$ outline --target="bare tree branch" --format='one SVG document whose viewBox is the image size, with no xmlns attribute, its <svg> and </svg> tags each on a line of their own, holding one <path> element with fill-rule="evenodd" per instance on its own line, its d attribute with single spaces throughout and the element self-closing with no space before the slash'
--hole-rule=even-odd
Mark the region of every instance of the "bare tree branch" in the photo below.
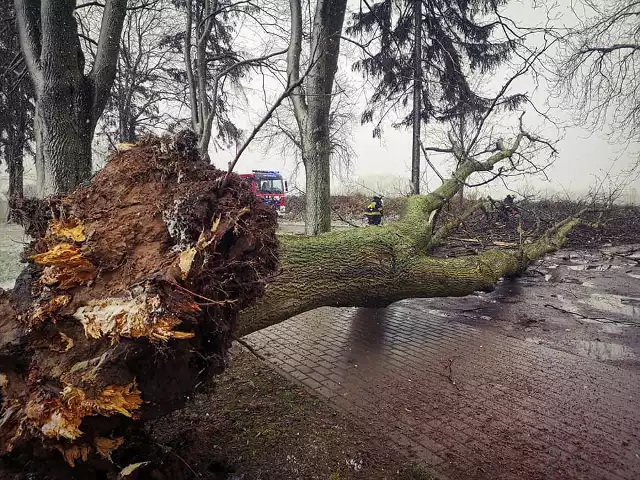
<svg viewBox="0 0 640 480">
<path fill-rule="evenodd" d="M 98 118 L 102 112 L 110 91 L 116 72 L 116 67 L 121 35 L 127 6 L 127 0 L 106 0 L 96 54 L 96 57 L 90 75 L 94 88 L 94 93 L 93 112 L 94 122 L 97 122 Z"/>
<path fill-rule="evenodd" d="M 26 63 L 35 87 L 36 91 L 42 89 L 43 85 L 43 81 L 40 60 L 41 47 L 40 16 L 40 0 L 15 0 L 16 19 L 17 19 L 21 47 L 25 58 Z"/>
</svg>

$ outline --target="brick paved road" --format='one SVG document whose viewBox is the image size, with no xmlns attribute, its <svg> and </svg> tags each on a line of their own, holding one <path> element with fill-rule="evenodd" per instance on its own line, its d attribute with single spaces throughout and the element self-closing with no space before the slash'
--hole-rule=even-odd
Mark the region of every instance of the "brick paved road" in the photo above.
<svg viewBox="0 0 640 480">
<path fill-rule="evenodd" d="M 443 318 L 420 303 L 402 302 L 383 310 L 353 309 L 318 309 L 244 338 L 280 370 L 359 419 L 368 423 L 397 446 L 409 452 L 444 476 L 453 479 L 640 479 L 640 374 L 588 359 Z"/>
</svg>

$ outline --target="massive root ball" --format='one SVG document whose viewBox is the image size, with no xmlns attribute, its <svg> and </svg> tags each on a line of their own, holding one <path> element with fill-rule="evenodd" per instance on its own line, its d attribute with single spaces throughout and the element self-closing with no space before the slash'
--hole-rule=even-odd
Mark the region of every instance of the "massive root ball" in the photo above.
<svg viewBox="0 0 640 480">
<path fill-rule="evenodd" d="M 142 421 L 177 409 L 214 372 L 224 368 L 238 312 L 259 298 L 277 266 L 276 220 L 274 211 L 254 196 L 248 185 L 235 175 L 229 176 L 165 141 L 150 139 L 112 156 L 107 165 L 90 183 L 70 195 L 46 199 L 47 207 L 31 209 L 42 218 L 30 218 L 30 232 L 35 238 L 25 251 L 29 263 L 12 292 L 0 294 L 0 386 L 2 390 L 2 410 L 0 420 L 0 454 L 40 450 L 59 451 L 70 466 L 91 458 L 109 458 L 125 441 L 126 433 Z"/>
</svg>

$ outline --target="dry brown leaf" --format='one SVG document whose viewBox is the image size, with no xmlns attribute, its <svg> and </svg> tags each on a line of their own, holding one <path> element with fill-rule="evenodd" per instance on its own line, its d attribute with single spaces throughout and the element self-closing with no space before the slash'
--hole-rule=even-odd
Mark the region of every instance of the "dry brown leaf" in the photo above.
<svg viewBox="0 0 640 480">
<path fill-rule="evenodd" d="M 211 230 L 210 228 L 211 233 L 216 233 L 217 230 L 219 226 L 221 220 L 221 216 L 219 215 L 212 223 L 212 225 Z"/>
<path fill-rule="evenodd" d="M 0 388 L 4 389 L 8 384 L 9 383 L 7 375 L 3 374 L 0 374 Z"/>
<path fill-rule="evenodd" d="M 158 295 L 150 295 L 142 294 L 132 299 L 116 298 L 111 298 L 90 302 L 76 311 L 72 316 L 82 323 L 87 337 L 96 339 L 106 336 L 116 339 L 120 337 L 135 338 L 146 337 L 150 339 L 167 340 L 171 338 L 179 339 L 192 338 L 193 334 L 185 332 L 175 332 L 174 328 L 182 323 L 179 317 L 168 315 L 158 317 L 157 311 L 163 311 L 163 301 Z M 189 304 L 182 306 L 190 312 L 198 310 L 197 305 Z"/>
<path fill-rule="evenodd" d="M 43 321 L 50 317 L 54 313 L 61 308 L 69 304 L 71 297 L 67 295 L 59 295 L 52 298 L 40 304 L 29 316 L 29 318 L 32 323 L 38 321 Z"/>
<path fill-rule="evenodd" d="M 82 432 L 79 428 L 82 416 L 76 416 L 71 412 L 63 408 L 62 409 L 53 411 L 48 418 L 42 425 L 40 429 L 46 437 L 58 439 L 62 437 L 73 440 L 82 435 Z"/>
<path fill-rule="evenodd" d="M 41 284 L 52 286 L 57 284 L 58 288 L 65 289 L 73 288 L 78 285 L 89 283 L 95 277 L 97 270 L 95 266 L 86 258 L 82 254 L 79 248 L 67 243 L 59 243 L 46 252 L 34 255 L 28 258 L 37 264 L 46 266 L 40 279 Z"/>
<path fill-rule="evenodd" d="M 142 405 L 141 392 L 137 387 L 136 381 L 128 385 L 112 385 L 103 390 L 96 401 L 97 410 L 104 415 L 119 413 L 128 417 L 133 417 L 134 411 L 139 409 Z"/>
<path fill-rule="evenodd" d="M 28 258 L 41 265 L 55 265 L 76 262 L 81 256 L 80 250 L 76 247 L 68 243 L 63 243 L 56 244 L 54 247 L 43 253 L 33 255 Z"/>
<path fill-rule="evenodd" d="M 70 350 L 74 345 L 74 341 L 61 331 L 57 331 L 58 337 L 56 338 L 43 340 L 42 345 L 38 344 L 38 348 L 48 348 L 53 351 L 58 352 L 66 352 Z"/>
<path fill-rule="evenodd" d="M 69 240 L 80 243 L 85 241 L 86 237 L 84 233 L 84 228 L 80 221 L 77 218 L 71 217 L 64 221 L 58 220 L 51 220 L 49 223 L 49 231 L 52 236 L 62 239 Z"/>
<path fill-rule="evenodd" d="M 62 399 L 69 412 L 72 412 L 78 418 L 88 415 L 93 415 L 97 414 L 108 416 L 119 414 L 132 418 L 142 405 L 141 393 L 135 381 L 127 385 L 111 385 L 102 390 L 96 398 L 88 398 L 85 392 L 81 389 L 70 385 L 65 388 L 62 393 Z"/>
<path fill-rule="evenodd" d="M 135 143 L 126 142 L 122 142 L 117 145 L 116 148 L 118 152 L 122 152 L 130 150 L 136 146 Z"/>
<path fill-rule="evenodd" d="M 111 385 L 102 390 L 96 398 L 87 398 L 87 394 L 82 389 L 69 385 L 62 391 L 61 398 L 45 403 L 38 401 L 30 401 L 26 409 L 26 415 L 31 424 L 38 427 L 45 437 L 58 439 L 62 437 L 73 441 L 83 434 L 79 427 L 84 417 L 97 415 L 110 416 L 118 414 L 133 418 L 142 405 L 141 393 L 135 381 L 127 385 Z M 107 450 L 110 444 L 106 440 L 101 442 L 101 448 Z M 113 439 L 114 445 L 113 449 L 117 448 L 118 439 Z M 68 455 L 78 453 L 71 450 Z"/>
<path fill-rule="evenodd" d="M 65 334 L 62 332 L 58 332 L 64 343 L 65 341 L 64 351 L 66 352 L 72 348 L 73 348 L 74 344 L 73 340 Z"/>
<path fill-rule="evenodd" d="M 87 446 L 69 445 L 71 446 L 61 445 L 56 445 L 56 448 L 60 451 L 63 456 L 65 460 L 71 467 L 75 467 L 75 462 L 80 459 L 86 461 L 88 457 L 89 451 L 89 447 Z"/>
<path fill-rule="evenodd" d="M 112 439 L 104 437 L 96 437 L 94 441 L 96 448 L 97 452 L 102 456 L 107 459 L 111 460 L 111 453 L 121 446 L 124 442 L 124 437 L 117 437 Z"/>
<path fill-rule="evenodd" d="M 179 260 L 179 265 L 181 272 L 181 277 L 184 281 L 188 276 L 192 264 L 196 254 L 199 253 L 195 247 L 184 251 L 180 253 Z"/>
</svg>

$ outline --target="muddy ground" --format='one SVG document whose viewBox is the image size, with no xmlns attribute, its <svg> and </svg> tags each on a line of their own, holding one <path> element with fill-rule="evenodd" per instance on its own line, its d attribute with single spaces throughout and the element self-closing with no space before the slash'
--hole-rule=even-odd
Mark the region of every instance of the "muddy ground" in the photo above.
<svg viewBox="0 0 640 480">
<path fill-rule="evenodd" d="M 426 480 L 432 477 L 402 453 L 393 449 L 365 424 L 358 423 L 281 376 L 244 348 L 236 345 L 233 350 L 234 365 L 216 379 L 212 391 L 197 395 L 188 407 L 154 423 L 150 427 L 154 439 L 166 447 L 171 464 L 178 454 L 184 459 L 183 468 L 184 478 L 198 478 L 214 480 L 287 479 L 403 479 Z"/>
</svg>

